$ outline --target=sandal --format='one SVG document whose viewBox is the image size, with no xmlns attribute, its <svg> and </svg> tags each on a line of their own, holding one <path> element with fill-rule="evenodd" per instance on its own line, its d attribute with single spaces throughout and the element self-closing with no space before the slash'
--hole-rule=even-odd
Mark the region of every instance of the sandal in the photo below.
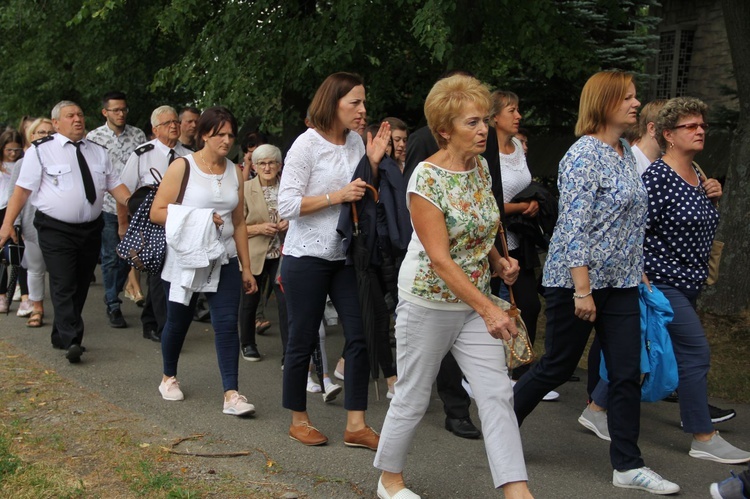
<svg viewBox="0 0 750 499">
<path fill-rule="evenodd" d="M 33 311 L 30 316 L 26 323 L 26 327 L 34 328 L 38 328 L 44 326 L 43 319 L 43 312 Z"/>
<path fill-rule="evenodd" d="M 145 299 L 141 291 L 133 293 L 126 289 L 124 293 L 125 298 L 132 300 L 139 307 L 143 307 L 144 303 L 145 303 Z"/>
<path fill-rule="evenodd" d="M 255 324 L 256 328 L 256 334 L 262 335 L 266 330 L 270 328 L 271 324 L 270 320 L 256 320 Z"/>
</svg>

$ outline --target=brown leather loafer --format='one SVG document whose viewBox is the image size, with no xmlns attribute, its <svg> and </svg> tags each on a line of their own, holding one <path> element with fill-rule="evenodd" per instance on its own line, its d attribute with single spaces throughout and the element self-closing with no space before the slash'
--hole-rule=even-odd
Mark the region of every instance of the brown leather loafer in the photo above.
<svg viewBox="0 0 750 499">
<path fill-rule="evenodd" d="M 355 447 L 363 447 L 375 451 L 377 450 L 379 441 L 379 434 L 370 427 L 366 425 L 363 429 L 352 432 L 346 430 L 344 434 L 344 442 L 346 446 Z"/>
<path fill-rule="evenodd" d="M 318 430 L 307 422 L 304 422 L 300 424 L 291 424 L 289 432 L 289 437 L 305 445 L 312 446 L 322 445 L 328 443 L 328 438 Z"/>
</svg>

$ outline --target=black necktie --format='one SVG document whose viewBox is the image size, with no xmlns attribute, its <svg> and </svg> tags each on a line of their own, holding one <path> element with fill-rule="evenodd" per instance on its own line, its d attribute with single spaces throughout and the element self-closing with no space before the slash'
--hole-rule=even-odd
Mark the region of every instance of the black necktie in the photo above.
<svg viewBox="0 0 750 499">
<path fill-rule="evenodd" d="M 86 198 L 92 205 L 96 200 L 96 193 L 92 176 L 86 160 L 80 148 L 82 142 L 71 142 L 76 148 L 76 154 L 83 182 Z"/>
<path fill-rule="evenodd" d="M 168 163 L 169 166 L 175 159 L 175 153 L 174 149 L 170 149 Z"/>
</svg>

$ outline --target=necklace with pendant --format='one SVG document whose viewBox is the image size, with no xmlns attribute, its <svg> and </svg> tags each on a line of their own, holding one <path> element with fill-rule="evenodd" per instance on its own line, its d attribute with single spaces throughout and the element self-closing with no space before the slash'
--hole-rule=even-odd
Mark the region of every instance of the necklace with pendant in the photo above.
<svg viewBox="0 0 750 499">
<path fill-rule="evenodd" d="M 209 171 L 210 174 L 214 176 L 214 181 L 217 182 L 219 189 L 221 185 L 223 178 L 225 172 L 221 174 L 220 178 L 217 174 L 216 175 L 213 171 L 211 167 L 206 161 L 203 154 L 202 149 L 200 152 L 200 156 L 202 161 L 204 165 Z"/>
</svg>

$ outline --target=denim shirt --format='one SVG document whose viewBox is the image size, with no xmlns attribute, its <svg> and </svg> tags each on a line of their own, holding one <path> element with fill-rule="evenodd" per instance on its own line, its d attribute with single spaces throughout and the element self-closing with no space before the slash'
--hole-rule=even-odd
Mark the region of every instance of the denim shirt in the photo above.
<svg viewBox="0 0 750 499">
<path fill-rule="evenodd" d="M 643 269 L 643 246 L 647 207 L 647 192 L 636 170 L 636 160 L 628 145 L 623 142 L 624 153 L 622 157 L 610 146 L 591 136 L 582 136 L 568 151 L 560 162 L 558 184 L 560 194 L 559 212 L 543 274 L 543 285 L 549 287 L 574 288 L 570 268 L 588 266 L 591 289 L 635 287 L 640 283 Z"/>
</svg>

